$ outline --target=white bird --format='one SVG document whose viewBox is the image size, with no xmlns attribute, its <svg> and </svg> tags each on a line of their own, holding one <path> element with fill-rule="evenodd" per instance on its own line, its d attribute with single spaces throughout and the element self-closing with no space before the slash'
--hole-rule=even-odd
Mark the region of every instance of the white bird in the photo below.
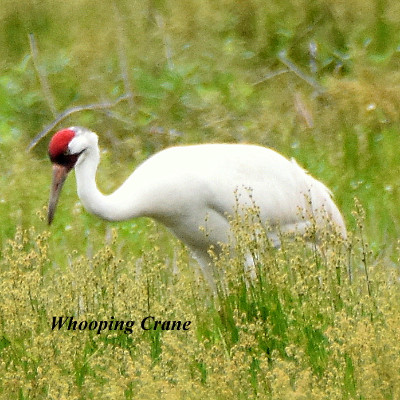
<svg viewBox="0 0 400 400">
<path fill-rule="evenodd" d="M 96 185 L 96 172 L 100 159 L 97 134 L 81 127 L 71 127 L 57 132 L 52 138 L 49 145 L 49 155 L 53 165 L 53 179 L 48 211 L 48 223 L 52 222 L 61 188 L 69 171 L 75 169 L 78 195 L 87 211 L 109 221 L 120 221 L 138 217 L 149 217 L 163 224 L 191 249 L 199 263 L 207 279 L 213 282 L 209 251 L 212 245 L 217 252 L 220 244 L 229 242 L 230 229 L 229 216 L 233 215 L 239 198 L 240 205 L 252 207 L 255 203 L 259 208 L 261 220 L 270 226 L 271 238 L 275 243 L 280 231 L 303 235 L 312 222 L 313 215 L 318 229 L 333 225 L 342 236 L 346 238 L 346 228 L 341 214 L 332 199 L 329 189 L 302 169 L 294 160 L 290 161 L 271 149 L 254 145 L 240 144 L 204 144 L 172 147 L 158 152 L 140 165 L 117 190 L 108 195 L 101 194 Z M 200 227 L 206 227 L 206 232 Z"/>
</svg>

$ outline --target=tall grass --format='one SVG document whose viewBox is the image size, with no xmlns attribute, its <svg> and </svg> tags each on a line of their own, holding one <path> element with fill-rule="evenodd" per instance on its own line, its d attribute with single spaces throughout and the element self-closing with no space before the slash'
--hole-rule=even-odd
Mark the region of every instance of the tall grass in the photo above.
<svg viewBox="0 0 400 400">
<path fill-rule="evenodd" d="M 120 1 L 116 3 L 82 0 L 69 3 L 54 1 L 3 1 L 0 11 L 0 219 L 0 398 L 180 398 L 395 399 L 399 397 L 399 325 L 398 242 L 400 222 L 398 180 L 399 116 L 399 7 L 396 2 L 373 0 L 347 2 L 286 0 L 277 3 L 255 0 L 245 2 L 221 1 Z M 105 193 L 116 189 L 137 164 L 156 151 L 169 145 L 204 142 L 249 142 L 270 146 L 295 159 L 332 189 L 349 228 L 350 237 L 344 248 L 339 238 L 327 236 L 319 249 L 312 250 L 301 241 L 285 241 L 280 250 L 272 249 L 253 218 L 235 226 L 240 239 L 234 256 L 227 251 L 216 262 L 219 296 L 213 297 L 186 250 L 161 227 L 143 219 L 117 224 L 106 223 L 87 214 L 77 200 L 73 178 L 67 180 L 53 227 L 47 229 L 44 216 L 51 174 L 44 139 L 30 154 L 24 150 L 35 134 L 67 107 L 115 99 L 126 92 L 133 92 L 133 99 L 105 112 L 88 111 L 71 115 L 62 125 L 85 125 L 99 133 L 102 153 L 98 184 Z M 52 316 L 72 316 L 78 320 L 136 320 L 133 333 L 51 330 Z M 164 320 L 192 320 L 189 331 L 143 331 L 139 321 L 148 315 Z M 249 249 L 256 260 L 257 280 L 247 280 L 242 257 Z M 31 50 L 33 36 L 38 52 Z"/>
<path fill-rule="evenodd" d="M 362 235 L 362 216 L 358 215 L 360 230 L 347 242 L 330 235 L 314 250 L 302 240 L 284 241 L 280 249 L 273 249 L 257 225 L 239 224 L 233 229 L 242 239 L 234 257 L 226 251 L 216 261 L 216 270 L 223 270 L 218 281 L 218 296 L 212 296 L 206 284 L 187 263 L 187 254 L 179 252 L 174 261 L 175 274 L 156 245 L 158 238 L 152 238 L 153 250 L 138 258 L 121 259 L 114 253 L 119 239 L 114 231 L 110 244 L 101 248 L 88 258 L 73 251 L 66 255 L 64 265 L 52 262 L 49 256 L 49 231 L 18 230 L 15 237 L 6 244 L 1 263 L 0 313 L 1 317 L 1 394 L 3 398 L 17 397 L 22 398 L 149 398 L 157 395 L 162 398 L 305 398 L 309 399 L 378 398 L 396 398 L 400 389 L 398 381 L 400 297 L 398 270 L 381 262 L 372 265 L 373 259 Z M 130 331 L 53 328 L 53 318 L 72 316 L 78 321 L 134 320 L 136 324 Z M 148 315 L 161 320 L 192 321 L 188 331 L 142 330 L 140 321 Z M 257 256 L 255 280 L 247 280 L 240 251 L 245 248 Z"/>
</svg>

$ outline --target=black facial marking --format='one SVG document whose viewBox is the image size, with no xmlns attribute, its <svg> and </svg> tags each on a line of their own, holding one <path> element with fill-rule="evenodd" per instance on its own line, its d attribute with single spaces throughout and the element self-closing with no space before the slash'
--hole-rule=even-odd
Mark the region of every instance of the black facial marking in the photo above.
<svg viewBox="0 0 400 400">
<path fill-rule="evenodd" d="M 59 154 L 53 158 L 49 152 L 49 156 L 52 163 L 56 163 L 56 164 L 64 166 L 69 170 L 71 170 L 75 165 L 79 157 L 83 152 L 84 150 L 76 154 L 71 154 L 65 153 Z"/>
</svg>

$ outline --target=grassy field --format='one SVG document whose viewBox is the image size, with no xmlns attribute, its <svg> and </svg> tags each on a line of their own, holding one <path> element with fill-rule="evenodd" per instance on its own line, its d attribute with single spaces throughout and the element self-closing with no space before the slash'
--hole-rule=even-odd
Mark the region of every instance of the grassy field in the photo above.
<svg viewBox="0 0 400 400">
<path fill-rule="evenodd" d="M 350 2 L 325 0 L 243 1 L 148 0 L 108 2 L 104 1 L 2 0 L 0 11 L 0 254 L 0 399 L 330 399 L 400 399 L 399 175 L 400 37 L 400 4 L 386 0 L 354 0 Z M 332 189 L 349 229 L 349 241 L 344 244 L 337 238 L 326 237 L 321 250 L 310 250 L 302 241 L 285 243 L 280 250 L 271 249 L 252 218 L 234 226 L 241 239 L 237 259 L 222 255 L 215 267 L 228 272 L 220 280 L 218 296 L 213 298 L 186 249 L 162 227 L 146 219 L 109 224 L 87 214 L 78 201 L 73 176 L 66 182 L 53 226 L 47 227 L 45 215 L 51 176 L 46 137 L 30 152 L 25 151 L 32 138 L 63 111 L 74 106 L 112 101 L 129 92 L 133 97 L 109 109 L 74 113 L 57 126 L 83 125 L 99 133 L 102 154 L 97 183 L 105 193 L 118 187 L 137 164 L 158 150 L 176 144 L 215 142 L 248 142 L 269 146 L 296 160 Z M 240 255 L 247 247 L 257 254 L 259 274 L 254 284 L 245 283 Z M 83 328 L 85 323 L 117 321 L 136 321 L 130 330 Z M 153 319 L 163 321 L 191 321 L 188 330 L 152 330 Z M 54 327 L 53 317 L 72 317 L 78 322 L 76 330 Z"/>
</svg>

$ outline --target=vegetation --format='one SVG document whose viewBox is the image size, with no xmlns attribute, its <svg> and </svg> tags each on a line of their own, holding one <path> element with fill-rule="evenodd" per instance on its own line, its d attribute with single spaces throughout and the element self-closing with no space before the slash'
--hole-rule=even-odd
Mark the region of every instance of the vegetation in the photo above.
<svg viewBox="0 0 400 400">
<path fill-rule="evenodd" d="M 384 0 L 328 1 L 193 1 L 156 0 L 115 2 L 78 0 L 71 3 L 56 1 L 3 0 L 0 12 L 0 171 L 0 252 L 0 398 L 39 399 L 141 398 L 188 399 L 396 399 L 400 397 L 400 302 L 398 241 L 400 222 L 398 179 L 399 117 L 400 5 Z M 53 227 L 46 227 L 45 216 L 50 177 L 45 138 L 30 153 L 25 150 L 34 136 L 63 111 L 73 106 L 112 101 L 127 93 L 133 96 L 111 108 L 70 114 L 59 126 L 84 125 L 99 133 L 102 153 L 98 184 L 105 193 L 114 190 L 141 161 L 159 149 L 175 144 L 206 142 L 250 142 L 269 146 L 296 160 L 330 187 L 349 227 L 350 237 L 344 245 L 339 238 L 327 236 L 318 249 L 286 240 L 280 250 L 271 249 L 258 224 L 256 212 L 233 226 L 240 239 L 235 258 L 225 254 L 215 263 L 221 275 L 216 298 L 212 296 L 185 248 L 160 226 L 144 219 L 115 224 L 103 222 L 87 214 L 78 202 L 73 178 L 66 182 Z M 136 320 L 132 332 L 52 329 L 53 316 L 72 316 L 78 321 Z M 161 320 L 192 321 L 188 331 L 141 330 L 140 321 L 149 315 Z M 241 254 L 249 249 L 257 256 L 258 279 L 249 283 L 243 270 Z"/>
</svg>

